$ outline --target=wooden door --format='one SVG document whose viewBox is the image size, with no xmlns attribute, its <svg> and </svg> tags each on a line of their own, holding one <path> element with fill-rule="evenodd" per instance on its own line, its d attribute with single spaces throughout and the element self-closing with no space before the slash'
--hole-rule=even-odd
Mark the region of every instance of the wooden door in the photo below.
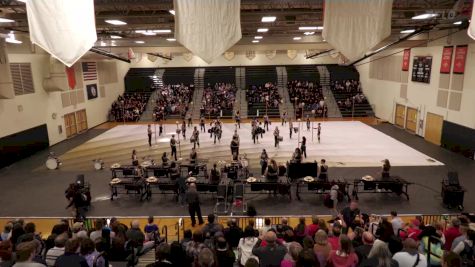
<svg viewBox="0 0 475 267">
<path fill-rule="evenodd" d="M 413 133 L 416 133 L 417 129 L 417 109 L 408 107 L 406 113 L 406 126 L 405 128 L 409 131 Z"/>
<path fill-rule="evenodd" d="M 404 128 L 405 124 L 405 107 L 404 105 L 396 104 L 395 120 L 395 124 L 400 127 Z"/>
<path fill-rule="evenodd" d="M 65 114 L 64 117 L 65 129 L 67 139 L 68 138 L 77 134 L 77 128 L 76 124 L 75 113 L 71 113 L 69 114 Z"/>
<path fill-rule="evenodd" d="M 87 130 L 87 121 L 86 110 L 81 110 L 76 112 L 77 131 L 79 133 L 83 132 L 83 131 Z"/>
<path fill-rule="evenodd" d="M 427 111 L 426 120 L 426 124 L 424 137 L 427 141 L 437 145 L 441 145 L 441 138 L 443 123 L 444 118 L 442 116 L 428 112 Z"/>
</svg>

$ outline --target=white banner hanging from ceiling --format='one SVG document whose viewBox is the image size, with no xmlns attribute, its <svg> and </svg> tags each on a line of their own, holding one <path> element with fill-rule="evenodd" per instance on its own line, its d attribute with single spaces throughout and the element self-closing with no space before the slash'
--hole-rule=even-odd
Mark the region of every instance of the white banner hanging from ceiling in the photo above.
<svg viewBox="0 0 475 267">
<path fill-rule="evenodd" d="M 475 39 L 475 4 L 474 2 L 472 9 L 472 13 L 470 22 L 469 27 L 467 31 L 468 35 L 473 39 Z"/>
<path fill-rule="evenodd" d="M 240 13 L 240 0 L 174 0 L 175 20 L 175 37 L 181 44 L 208 63 L 210 63 L 218 57 L 240 40 L 242 36 L 241 32 Z"/>
<path fill-rule="evenodd" d="M 93 46 L 97 39 L 95 23 L 94 4 L 94 0 L 71 0 L 67 1 L 61 0 L 27 0 L 26 5 L 30 36 L 30 41 L 42 48 L 67 66 L 70 67 L 88 51 Z"/>
<path fill-rule="evenodd" d="M 363 57 L 369 50 L 391 34 L 391 30 L 392 0 L 325 0 L 323 38 L 334 48 L 338 50 L 351 62 Z"/>
</svg>

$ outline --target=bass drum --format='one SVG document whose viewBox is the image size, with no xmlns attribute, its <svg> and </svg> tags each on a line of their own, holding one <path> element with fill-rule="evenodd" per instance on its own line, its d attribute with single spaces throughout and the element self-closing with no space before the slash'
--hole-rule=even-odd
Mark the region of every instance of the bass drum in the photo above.
<svg viewBox="0 0 475 267">
<path fill-rule="evenodd" d="M 103 168 L 103 164 L 100 162 L 95 162 L 94 165 L 94 169 L 97 170 L 102 170 Z"/>
<path fill-rule="evenodd" d="M 58 168 L 58 164 L 57 160 L 53 158 L 49 158 L 46 162 L 45 164 L 47 168 L 47 169 L 52 170 L 54 170 Z"/>
</svg>

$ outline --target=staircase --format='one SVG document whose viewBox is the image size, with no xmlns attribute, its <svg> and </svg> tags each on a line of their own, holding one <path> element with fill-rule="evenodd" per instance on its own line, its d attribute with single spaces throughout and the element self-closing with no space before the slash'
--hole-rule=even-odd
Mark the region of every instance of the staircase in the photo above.
<svg viewBox="0 0 475 267">
<path fill-rule="evenodd" d="M 334 96 L 330 88 L 330 74 L 326 66 L 317 66 L 317 69 L 319 73 L 320 77 L 320 82 L 322 86 L 322 91 L 324 98 L 325 104 L 327 105 L 328 113 L 328 117 L 331 118 L 340 118 L 343 116 L 342 115 L 336 101 Z"/>
<path fill-rule="evenodd" d="M 236 67 L 235 70 L 235 74 L 236 88 L 241 89 L 246 89 L 245 68 L 243 67 Z"/>
<path fill-rule="evenodd" d="M 163 75 L 165 71 L 165 69 L 157 69 L 154 74 L 152 78 L 155 91 L 152 92 L 146 106 L 145 110 L 142 114 L 139 121 L 142 122 L 150 122 L 154 121 L 153 115 L 153 111 L 155 107 L 157 98 L 158 100 L 158 94 L 162 87 L 163 89 Z"/>
<path fill-rule="evenodd" d="M 278 86 L 279 93 L 282 99 L 282 103 L 279 105 L 280 115 L 282 118 L 283 113 L 287 111 L 287 117 L 290 118 L 295 118 L 295 111 L 288 92 L 287 85 L 287 72 L 286 67 L 280 66 L 281 67 L 276 67 L 277 76 L 278 80 L 277 86 Z"/>
<path fill-rule="evenodd" d="M 233 115 L 236 114 L 236 111 L 239 110 L 241 119 L 244 119 L 248 117 L 248 104 L 246 100 L 246 91 L 242 89 L 238 89 L 236 93 L 236 99 L 234 105 Z"/>
<path fill-rule="evenodd" d="M 205 69 L 203 68 L 197 68 L 195 69 L 194 78 L 194 83 L 195 87 L 192 101 L 193 105 L 192 106 L 188 112 L 192 112 L 191 115 L 193 120 L 201 118 L 200 117 L 200 109 L 202 101 L 204 88 L 204 79 Z"/>
</svg>

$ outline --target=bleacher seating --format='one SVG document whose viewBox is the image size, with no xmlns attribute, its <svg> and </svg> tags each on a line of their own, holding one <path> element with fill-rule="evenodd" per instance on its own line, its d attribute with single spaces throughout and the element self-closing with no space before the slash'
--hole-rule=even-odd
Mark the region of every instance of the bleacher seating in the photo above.
<svg viewBox="0 0 475 267">
<path fill-rule="evenodd" d="M 332 81 L 353 80 L 359 80 L 359 74 L 355 67 L 351 66 L 345 66 L 335 65 L 331 64 L 326 66 L 330 75 L 331 82 Z"/>
<path fill-rule="evenodd" d="M 268 82 L 273 82 L 271 83 L 277 84 L 277 74 L 276 67 L 274 66 L 247 66 L 246 68 L 245 66 L 246 84 L 246 88 L 249 88 L 251 85 L 264 84 Z"/>
<path fill-rule="evenodd" d="M 195 68 L 187 68 L 183 67 L 185 68 L 166 68 L 162 78 L 164 84 L 194 84 L 194 76 Z"/>
<path fill-rule="evenodd" d="M 258 85 L 253 85 L 249 86 L 246 96 L 248 104 L 248 117 L 257 117 L 259 111 L 260 118 L 266 114 L 271 118 L 279 118 L 280 116 L 279 106 L 281 101 L 281 98 L 275 85 L 269 82 L 265 82 L 264 84 Z M 268 97 L 269 101 L 266 101 L 266 97 Z"/>
<path fill-rule="evenodd" d="M 217 83 L 235 84 L 235 68 L 233 67 L 207 67 L 205 71 L 204 79 L 204 83 L 205 87 L 208 86 L 212 86 Z"/>
<path fill-rule="evenodd" d="M 111 109 L 109 115 L 110 120 L 120 122 L 127 121 L 131 122 L 140 120 L 140 115 L 145 111 L 146 105 L 151 94 L 149 93 L 131 93 L 129 92 L 119 96 L 116 101 L 112 102 Z"/>
<path fill-rule="evenodd" d="M 362 117 L 375 116 L 371 106 L 364 95 L 363 95 L 359 81 L 353 81 L 343 80 L 341 81 L 332 81 L 331 87 L 335 100 L 337 103 L 341 113 L 343 117 Z M 352 106 L 354 101 L 354 107 Z"/>
<path fill-rule="evenodd" d="M 286 65 L 287 75 L 287 81 L 297 80 L 304 81 L 311 81 L 315 83 L 319 83 L 319 73 L 318 73 L 316 65 L 288 65 L 287 67 Z"/>
<path fill-rule="evenodd" d="M 234 84 L 228 83 L 218 83 L 211 85 L 207 84 L 203 92 L 202 106 L 204 107 L 204 114 L 199 115 L 208 118 L 215 118 L 219 117 L 224 118 L 233 118 L 233 109 L 236 96 L 236 88 Z"/>
<path fill-rule="evenodd" d="M 154 81 L 153 77 L 155 74 L 156 68 L 130 68 L 126 75 L 124 79 L 125 85 L 125 92 L 150 92 L 154 91 L 157 87 Z"/>
</svg>

